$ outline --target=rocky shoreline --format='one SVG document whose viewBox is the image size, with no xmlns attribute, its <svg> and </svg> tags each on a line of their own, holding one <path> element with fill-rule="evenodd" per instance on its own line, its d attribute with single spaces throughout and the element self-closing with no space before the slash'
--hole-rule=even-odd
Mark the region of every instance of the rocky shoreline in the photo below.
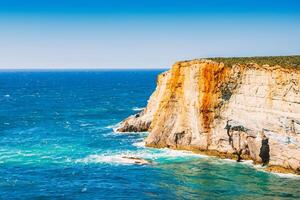
<svg viewBox="0 0 300 200">
<path fill-rule="evenodd" d="M 264 64 L 248 63 L 227 65 L 222 62 L 204 59 L 176 62 L 170 70 L 159 75 L 156 89 L 149 99 L 147 107 L 139 113 L 129 117 L 120 123 L 117 132 L 141 132 L 148 131 L 149 134 L 145 141 L 148 147 L 188 150 L 198 153 L 233 159 L 238 161 L 245 160 L 251 160 L 255 163 L 265 165 L 269 171 L 275 172 L 300 174 L 300 68 Z"/>
</svg>

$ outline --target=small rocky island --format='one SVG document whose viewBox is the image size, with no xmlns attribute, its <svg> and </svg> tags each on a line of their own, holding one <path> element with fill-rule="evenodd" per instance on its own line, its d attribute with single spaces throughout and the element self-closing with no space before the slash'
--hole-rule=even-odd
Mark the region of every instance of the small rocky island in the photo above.
<svg viewBox="0 0 300 200">
<path fill-rule="evenodd" d="M 220 58 L 200 59 L 175 63 L 170 70 L 159 75 L 156 89 L 150 98 L 147 107 L 141 112 L 122 121 L 117 131 L 122 132 L 131 132 L 150 131 L 146 140 L 146 146 L 161 148 L 166 147 L 174 149 L 189 150 L 199 153 L 234 159 L 238 161 L 251 159 L 256 163 L 260 163 L 266 166 L 269 171 L 300 174 L 300 56 L 281 56 L 275 57 Z"/>
</svg>

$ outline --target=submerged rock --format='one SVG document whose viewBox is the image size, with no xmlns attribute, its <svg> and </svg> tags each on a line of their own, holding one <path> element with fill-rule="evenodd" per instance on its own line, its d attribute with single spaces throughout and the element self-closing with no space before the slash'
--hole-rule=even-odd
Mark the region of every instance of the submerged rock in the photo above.
<svg viewBox="0 0 300 200">
<path fill-rule="evenodd" d="M 254 63 L 225 65 L 216 61 L 202 59 L 175 63 L 169 71 L 159 75 L 156 89 L 150 98 L 147 106 L 141 113 L 131 116 L 122 122 L 116 131 L 123 132 L 129 132 L 150 131 L 146 141 L 146 146 L 154 147 L 192 150 L 214 155 L 241 160 L 251 159 L 256 163 L 261 163 L 273 170 L 300 172 L 300 68 L 260 65 Z"/>
</svg>

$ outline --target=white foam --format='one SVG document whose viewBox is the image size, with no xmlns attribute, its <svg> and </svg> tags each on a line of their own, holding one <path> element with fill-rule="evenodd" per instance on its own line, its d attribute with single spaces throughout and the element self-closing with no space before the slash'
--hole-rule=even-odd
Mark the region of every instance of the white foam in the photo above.
<svg viewBox="0 0 300 200">
<path fill-rule="evenodd" d="M 14 153 L 17 154 L 17 155 L 27 157 L 35 156 L 38 155 L 30 152 L 22 151 L 18 151 Z"/>
<path fill-rule="evenodd" d="M 4 95 L 4 97 L 8 97 L 7 98 L 11 96 L 9 94 L 5 94 L 7 95 Z"/>
<path fill-rule="evenodd" d="M 133 146 L 138 147 L 145 147 L 145 142 L 143 141 L 139 142 L 137 142 L 133 143 Z"/>
<path fill-rule="evenodd" d="M 174 150 L 166 148 L 161 149 L 162 152 L 160 154 L 161 157 L 173 157 L 171 158 L 180 157 L 189 157 L 206 158 L 210 156 L 199 154 L 197 154 L 190 151 L 182 150 Z"/>
<path fill-rule="evenodd" d="M 253 160 L 244 160 L 239 163 L 247 165 L 251 166 L 255 166 Z"/>
<path fill-rule="evenodd" d="M 140 111 L 144 109 L 145 108 L 139 107 L 133 107 L 132 110 L 135 111 Z"/>
<path fill-rule="evenodd" d="M 142 135 L 146 133 L 144 132 L 121 132 L 114 130 L 113 131 L 102 135 L 105 137 L 112 137 L 126 135 L 131 135 L 135 134 L 138 135 Z"/>
<path fill-rule="evenodd" d="M 104 127 L 107 129 L 112 129 L 116 127 L 118 125 L 115 124 L 114 125 L 110 125 Z"/>
<path fill-rule="evenodd" d="M 117 133 L 117 131 L 116 131 L 120 125 L 119 123 L 111 125 L 110 125 L 103 127 L 106 129 L 112 129 L 113 131 L 113 132 Z"/>
<path fill-rule="evenodd" d="M 42 159 L 46 159 L 53 158 L 51 156 L 41 156 Z"/>
<path fill-rule="evenodd" d="M 217 157 L 213 156 L 213 157 L 217 158 L 217 160 L 221 162 L 225 162 L 237 164 L 241 164 L 245 165 L 254 166 L 253 163 L 253 161 L 251 160 L 242 160 L 239 162 L 238 163 L 235 159 L 223 158 L 225 159 Z M 211 155 L 210 157 L 212 157 Z"/>
<path fill-rule="evenodd" d="M 101 163 L 118 164 L 122 164 L 126 165 L 131 164 L 136 164 L 136 160 L 128 158 L 126 157 L 130 157 L 141 158 L 134 154 L 126 154 L 108 155 L 103 155 L 99 154 L 101 155 L 92 155 L 88 156 L 85 158 L 76 160 L 76 162 L 87 163 Z"/>
<path fill-rule="evenodd" d="M 217 164 L 222 164 L 222 162 L 225 162 L 237 164 L 241 164 L 246 165 L 253 168 L 258 171 L 262 171 L 261 172 L 273 174 L 284 178 L 299 178 L 300 180 L 300 175 L 288 173 L 283 173 L 273 172 L 267 171 L 267 167 L 260 164 L 254 164 L 253 160 L 243 160 L 240 162 L 235 161 L 237 160 L 229 159 L 220 159 L 217 157 L 215 158 L 218 158 L 217 162 L 214 163 Z"/>
<path fill-rule="evenodd" d="M 282 173 L 269 171 L 265 170 L 268 168 L 265 166 L 263 166 L 259 164 L 252 164 L 253 167 L 257 170 L 262 172 L 271 174 L 284 178 L 299 178 L 300 180 L 300 175 L 288 173 Z"/>
<path fill-rule="evenodd" d="M 284 174 L 286 173 L 283 173 L 271 172 L 271 173 L 283 178 L 295 178 L 300 179 L 300 175 L 288 173 Z"/>
<path fill-rule="evenodd" d="M 37 154 L 29 153 L 27 154 L 22 154 L 22 156 L 27 157 L 37 156 L 35 155 Z"/>
<path fill-rule="evenodd" d="M 93 125 L 94 124 L 87 123 L 83 123 L 79 125 L 82 127 L 84 127 Z"/>
<path fill-rule="evenodd" d="M 196 154 L 192 152 L 180 150 L 175 150 L 164 148 L 166 149 L 156 149 L 144 148 L 138 151 L 112 152 L 111 152 L 99 154 L 93 154 L 81 159 L 78 159 L 74 162 L 79 163 L 86 163 L 84 164 L 93 163 L 98 163 L 121 164 L 136 164 L 136 160 L 128 158 L 129 157 L 143 159 L 156 162 L 160 160 L 161 159 L 170 159 L 172 160 L 178 158 L 198 158 L 209 157 L 204 155 Z M 136 142 L 138 143 L 134 143 L 139 146 L 144 147 L 144 142 Z"/>
<path fill-rule="evenodd" d="M 218 158 L 218 162 L 219 161 L 223 162 L 221 161 L 226 162 L 233 163 L 237 163 L 237 161 L 232 159 L 227 158 L 221 159 L 223 158 L 219 158 L 215 156 L 210 156 L 213 157 Z"/>
</svg>

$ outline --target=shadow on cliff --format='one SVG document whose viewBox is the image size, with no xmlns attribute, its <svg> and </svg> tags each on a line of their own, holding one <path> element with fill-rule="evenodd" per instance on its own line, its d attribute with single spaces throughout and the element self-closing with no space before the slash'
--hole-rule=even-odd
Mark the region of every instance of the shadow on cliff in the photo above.
<svg viewBox="0 0 300 200">
<path fill-rule="evenodd" d="M 262 140 L 260 151 L 260 154 L 259 155 L 262 161 L 263 166 L 265 166 L 269 163 L 270 157 L 270 153 L 269 140 L 268 138 L 264 136 Z"/>
</svg>

